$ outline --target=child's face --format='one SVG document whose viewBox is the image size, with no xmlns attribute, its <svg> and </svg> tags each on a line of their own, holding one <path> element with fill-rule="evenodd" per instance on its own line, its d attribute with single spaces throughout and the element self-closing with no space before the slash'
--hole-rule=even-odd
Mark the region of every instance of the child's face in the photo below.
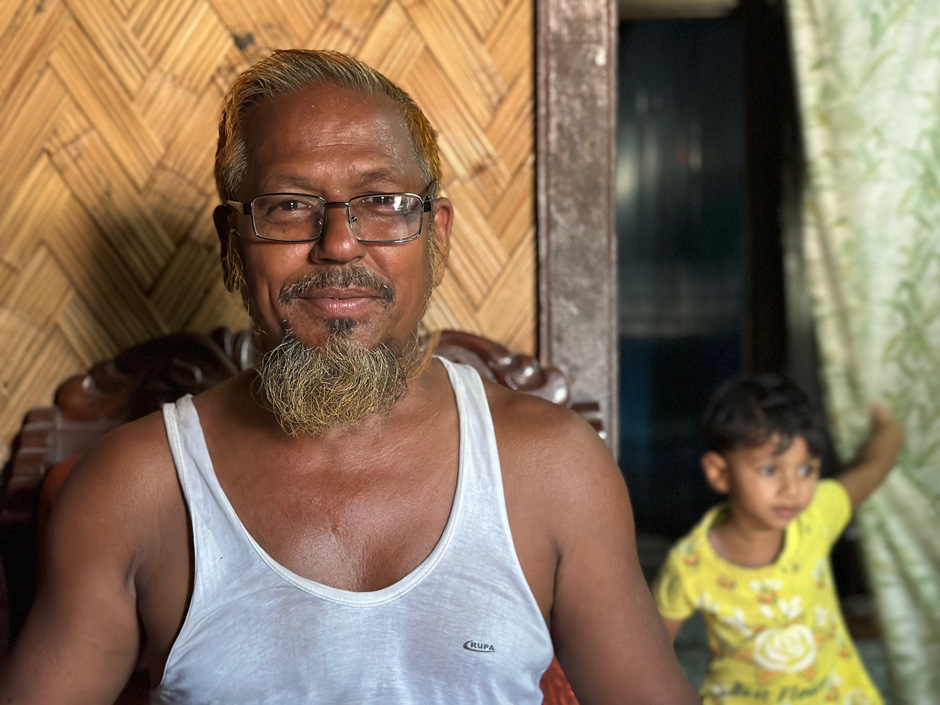
<svg viewBox="0 0 940 705">
<path fill-rule="evenodd" d="M 801 512 L 806 508 L 812 499 L 819 476 L 820 460 L 811 454 L 804 439 L 798 435 L 783 452 L 778 452 L 778 438 L 774 437 L 761 446 L 739 448 L 717 457 L 724 467 L 716 470 L 716 482 L 709 476 L 712 486 L 728 495 L 733 520 L 755 529 L 783 529 Z"/>
</svg>

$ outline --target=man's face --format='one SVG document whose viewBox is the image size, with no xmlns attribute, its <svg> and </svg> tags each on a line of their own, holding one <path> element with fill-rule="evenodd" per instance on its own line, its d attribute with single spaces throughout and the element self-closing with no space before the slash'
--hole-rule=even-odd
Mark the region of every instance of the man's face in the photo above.
<svg viewBox="0 0 940 705">
<path fill-rule="evenodd" d="M 343 207 L 329 207 L 321 238 L 313 242 L 291 243 L 262 241 L 253 236 L 250 216 L 234 215 L 232 223 L 241 236 L 234 241 L 244 265 L 246 299 L 264 352 L 276 346 L 290 329 L 304 347 L 320 348 L 330 335 L 342 335 L 370 349 L 384 342 L 399 347 L 414 334 L 433 284 L 427 240 L 434 220 L 434 236 L 446 254 L 453 208 L 447 199 L 437 199 L 431 214 L 424 215 L 421 238 L 401 244 L 362 244 L 354 238 Z M 343 201 L 368 193 L 407 192 L 422 194 L 427 187 L 415 157 L 407 128 L 388 97 L 373 98 L 329 83 L 284 95 L 250 109 L 245 122 L 247 169 L 236 199 L 247 203 L 261 194 L 282 192 L 314 194 L 328 201 Z"/>
</svg>

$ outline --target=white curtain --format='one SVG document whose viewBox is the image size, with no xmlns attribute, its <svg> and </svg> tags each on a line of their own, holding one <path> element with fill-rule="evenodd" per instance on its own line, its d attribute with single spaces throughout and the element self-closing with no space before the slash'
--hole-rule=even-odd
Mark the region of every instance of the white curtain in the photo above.
<svg viewBox="0 0 940 705">
<path fill-rule="evenodd" d="M 940 704 L 940 2 L 936 0 L 787 0 L 808 169 L 804 205 L 803 248 L 821 354 L 828 409 L 843 457 L 849 457 L 865 431 L 868 401 L 878 396 L 890 400 L 904 421 L 908 437 L 900 462 L 879 490 L 859 510 L 858 519 L 866 561 L 885 640 L 895 704 Z"/>
</svg>

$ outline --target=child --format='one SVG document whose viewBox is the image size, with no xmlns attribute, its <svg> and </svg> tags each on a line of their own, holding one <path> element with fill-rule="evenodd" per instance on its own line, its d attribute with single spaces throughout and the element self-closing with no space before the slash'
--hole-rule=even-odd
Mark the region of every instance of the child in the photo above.
<svg viewBox="0 0 940 705">
<path fill-rule="evenodd" d="M 882 700 L 863 667 L 843 622 L 827 555 L 850 518 L 852 509 L 870 495 L 894 465 L 903 441 L 903 430 L 897 419 L 881 403 L 873 406 L 871 431 L 856 460 L 833 480 L 818 479 L 825 435 L 823 420 L 804 395 L 790 383 L 774 375 L 754 375 L 733 379 L 718 388 L 702 418 L 706 449 L 701 462 L 708 484 L 729 499 L 708 511 L 698 525 L 673 547 L 652 589 L 670 637 L 674 639 L 684 621 L 696 611 L 702 611 L 712 654 L 705 682 L 700 690 L 704 703 L 728 705 L 748 703 L 789 704 L 881 705 Z"/>
</svg>

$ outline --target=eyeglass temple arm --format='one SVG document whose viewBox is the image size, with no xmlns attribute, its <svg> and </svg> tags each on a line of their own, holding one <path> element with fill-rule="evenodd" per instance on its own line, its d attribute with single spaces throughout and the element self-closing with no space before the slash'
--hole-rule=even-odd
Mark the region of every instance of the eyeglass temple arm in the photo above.
<svg viewBox="0 0 940 705">
<path fill-rule="evenodd" d="M 228 200 L 224 202 L 234 209 L 239 213 L 243 215 L 247 216 L 251 215 L 251 203 L 244 203 L 236 201 Z"/>
<path fill-rule="evenodd" d="M 422 199 L 424 213 L 431 212 L 433 203 L 437 198 L 435 194 L 438 187 L 438 182 L 434 180 L 430 182 L 425 190 L 425 195 Z"/>
</svg>

